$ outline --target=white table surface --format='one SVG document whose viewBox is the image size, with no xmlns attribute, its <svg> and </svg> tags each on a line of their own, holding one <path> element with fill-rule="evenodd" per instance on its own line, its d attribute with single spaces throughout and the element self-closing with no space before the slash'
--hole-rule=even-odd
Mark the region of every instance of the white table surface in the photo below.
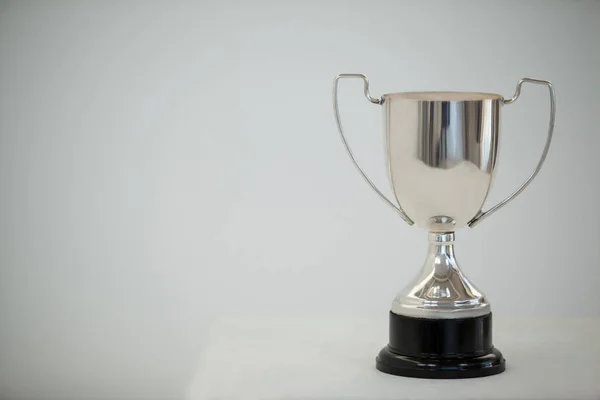
<svg viewBox="0 0 600 400">
<path fill-rule="evenodd" d="M 503 353 L 507 361 L 507 368 L 504 373 L 490 377 L 456 380 L 430 380 L 400 377 L 384 374 L 375 369 L 375 356 L 387 341 L 387 315 L 381 318 L 361 317 L 335 318 L 293 317 L 233 317 L 215 321 L 211 328 L 209 342 L 204 359 L 187 393 L 187 399 L 459 399 L 600 399 L 600 319 L 536 319 L 494 317 L 494 343 Z"/>
</svg>

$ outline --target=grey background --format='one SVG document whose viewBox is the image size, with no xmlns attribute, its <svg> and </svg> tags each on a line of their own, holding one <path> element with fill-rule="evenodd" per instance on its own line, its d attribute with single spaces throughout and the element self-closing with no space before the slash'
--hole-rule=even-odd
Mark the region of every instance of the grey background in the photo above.
<svg viewBox="0 0 600 400">
<path fill-rule="evenodd" d="M 457 256 L 467 275 L 489 295 L 495 313 L 504 316 L 599 316 L 599 184 L 597 119 L 600 108 L 600 3 L 596 2 L 76 2 L 0 2 L 0 398 L 181 398 L 204 354 L 209 323 L 223 314 L 273 315 L 386 314 L 394 295 L 418 272 L 426 247 L 426 231 L 408 227 L 365 186 L 343 151 L 333 120 L 330 91 L 333 77 L 338 72 L 363 72 L 371 78 L 373 93 L 418 90 L 458 90 L 497 92 L 509 97 L 523 75 L 553 80 L 558 96 L 555 139 L 544 170 L 518 200 L 475 229 L 458 231 Z M 504 109 L 498 170 L 488 205 L 513 191 L 535 166 L 544 142 L 548 113 L 547 89 L 527 85 L 517 103 Z M 390 194 L 385 177 L 380 111 L 361 96 L 361 83 L 349 81 L 340 90 L 342 114 L 356 155 L 383 190 Z"/>
</svg>

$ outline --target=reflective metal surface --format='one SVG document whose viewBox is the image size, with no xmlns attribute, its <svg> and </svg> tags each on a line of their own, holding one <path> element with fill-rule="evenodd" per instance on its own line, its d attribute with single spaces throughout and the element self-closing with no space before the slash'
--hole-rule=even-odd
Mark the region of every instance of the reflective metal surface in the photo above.
<svg viewBox="0 0 600 400">
<path fill-rule="evenodd" d="M 455 229 L 467 226 L 472 227 L 517 197 L 531 182 L 539 172 L 547 156 L 553 133 L 556 106 L 554 88 L 549 81 L 527 78 L 519 80 L 513 98 L 505 99 L 499 94 L 472 92 L 418 92 L 385 94 L 379 99 L 371 96 L 367 77 L 362 74 L 341 74 L 335 77 L 333 92 L 335 117 L 343 143 L 354 165 L 373 190 L 399 213 L 410 226 L 414 223 L 430 231 L 429 253 L 419 277 L 393 300 L 392 310 L 395 314 L 427 318 L 458 318 L 480 316 L 490 312 L 490 307 L 483 295 L 462 274 L 455 259 L 453 246 Z M 485 212 L 481 211 L 490 187 L 498 150 L 500 110 L 503 105 L 515 102 L 519 97 L 523 83 L 542 84 L 548 86 L 550 95 L 550 119 L 546 143 L 537 166 L 521 186 L 507 198 Z M 337 97 L 339 78 L 358 78 L 364 81 L 364 94 L 371 103 L 382 105 L 389 177 L 398 206 L 380 192 L 357 163 L 345 137 L 340 118 Z"/>
<path fill-rule="evenodd" d="M 368 78 L 363 74 L 339 74 L 334 78 L 333 93 L 334 113 L 342 141 L 354 165 L 370 187 L 410 225 L 416 224 L 433 231 L 452 230 L 466 225 L 473 227 L 515 198 L 527 187 L 540 171 L 547 156 L 553 135 L 556 107 L 554 87 L 550 81 L 523 77 L 518 83 L 513 98 L 505 99 L 499 94 L 459 92 L 421 92 L 387 94 L 378 99 L 370 94 Z M 550 99 L 550 119 L 546 142 L 540 159 L 535 169 L 518 189 L 505 199 L 484 213 L 481 209 L 489 188 L 497 151 L 499 124 L 499 105 L 511 104 L 518 99 L 523 83 L 545 84 L 549 89 Z M 358 78 L 363 80 L 365 97 L 372 103 L 383 105 L 385 134 L 390 178 L 398 205 L 385 196 L 374 184 L 358 164 L 346 139 L 339 114 L 337 91 L 340 78 Z M 447 199 L 449 195 L 453 197 L 452 204 L 444 204 L 441 208 L 439 198 Z M 434 223 L 441 218 L 454 221 L 451 225 Z M 407 188 L 421 187 L 416 193 L 406 195 Z M 441 210 L 447 208 L 456 212 L 456 216 Z M 425 180 L 429 183 L 422 185 L 418 183 Z M 470 217 L 464 217 L 476 208 Z"/>
<path fill-rule="evenodd" d="M 454 254 L 454 233 L 429 233 L 429 246 L 426 260 L 418 277 L 404 290 L 393 301 L 391 310 L 396 314 L 424 318 L 461 318 L 485 315 L 490 312 L 490 306 L 487 302 L 484 295 L 464 276 L 459 267 Z"/>
<path fill-rule="evenodd" d="M 435 223 L 440 218 L 453 219 L 453 229 L 465 226 L 481 210 L 490 186 L 497 153 L 500 108 L 503 98 L 499 95 L 479 93 L 430 92 L 387 94 L 383 96 L 383 117 L 388 146 L 388 157 L 390 178 L 395 196 L 405 213 L 418 225 L 431 231 L 445 231 L 449 228 Z"/>
<path fill-rule="evenodd" d="M 523 83 L 531 83 L 544 85 L 548 86 L 550 98 L 550 113 L 549 124 L 546 142 L 540 159 L 535 169 L 520 187 L 514 192 L 489 210 L 484 212 L 480 211 L 469 223 L 469 227 L 474 227 L 479 222 L 495 212 L 499 209 L 518 196 L 532 181 L 540 171 L 547 156 L 552 139 L 555 121 L 556 107 L 555 92 L 552 83 L 546 80 L 542 80 L 530 78 L 523 78 L 518 83 L 513 98 L 503 100 L 503 104 L 511 104 L 517 100 L 521 92 L 521 87 Z"/>
</svg>

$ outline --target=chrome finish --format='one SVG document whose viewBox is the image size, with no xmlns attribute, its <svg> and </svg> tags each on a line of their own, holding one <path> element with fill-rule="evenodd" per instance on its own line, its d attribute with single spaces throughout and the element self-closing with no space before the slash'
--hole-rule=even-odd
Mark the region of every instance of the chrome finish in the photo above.
<svg viewBox="0 0 600 400">
<path fill-rule="evenodd" d="M 399 294 L 392 303 L 391 311 L 400 315 L 423 318 L 460 318 L 481 316 L 490 313 L 490 306 L 483 293 L 476 288 L 461 272 L 454 255 L 454 232 L 445 232 L 443 233 L 429 233 L 429 246 L 426 260 L 419 275 L 412 284 Z"/>
<path fill-rule="evenodd" d="M 434 216 L 436 217 L 431 217 L 428 222 L 429 226 L 434 226 L 440 230 L 441 231 L 453 231 L 455 226 L 456 222 L 455 220 L 449 217 L 445 216 Z"/>
<path fill-rule="evenodd" d="M 471 227 L 473 227 L 486 218 L 504 206 L 519 195 L 532 181 L 540 171 L 544 163 L 548 153 L 552 139 L 555 119 L 556 105 L 554 87 L 550 81 L 530 78 L 523 78 L 517 84 L 514 96 L 512 98 L 503 100 L 503 104 L 511 104 L 517 100 L 521 92 L 521 87 L 523 83 L 530 83 L 546 85 L 548 86 L 550 97 L 550 112 L 549 125 L 546 142 L 540 159 L 535 169 L 520 187 L 516 191 L 487 211 L 478 213 L 468 224 Z"/>
<path fill-rule="evenodd" d="M 364 74 L 342 74 L 335 77 L 333 91 L 335 116 L 342 139 L 351 159 L 367 183 L 410 224 L 415 223 L 429 231 L 429 253 L 420 275 L 411 285 L 397 296 L 392 305 L 392 311 L 397 314 L 427 318 L 458 318 L 480 316 L 490 312 L 490 307 L 483 294 L 474 287 L 461 272 L 454 256 L 454 231 L 458 228 L 475 225 L 511 201 L 527 187 L 539 172 L 547 156 L 553 133 L 556 108 L 554 88 L 549 81 L 527 78 L 520 79 L 512 98 L 506 99 L 497 94 L 474 92 L 418 92 L 385 94 L 378 100 L 369 94 L 369 82 Z M 515 192 L 487 211 L 482 211 L 491 183 L 497 157 L 501 106 L 517 101 L 523 83 L 546 84 L 550 92 L 550 122 L 545 146 L 540 160 L 534 171 Z M 341 125 L 337 101 L 337 88 L 339 79 L 344 77 L 363 78 L 365 96 L 373 103 L 382 105 L 389 177 L 395 198 L 401 207 L 394 204 L 377 189 L 357 163 L 348 145 Z"/>
<path fill-rule="evenodd" d="M 449 226 L 435 222 L 444 216 L 455 221 L 451 230 L 463 227 L 480 211 L 488 193 L 496 160 L 499 128 L 499 118 L 502 96 L 493 94 L 449 92 L 387 93 L 383 97 L 383 114 L 386 130 L 391 181 L 395 196 L 405 212 L 416 224 L 430 231 L 447 231 Z"/>
<path fill-rule="evenodd" d="M 364 84 L 363 89 L 365 97 L 372 103 L 377 104 L 382 104 L 382 98 L 375 98 L 371 96 L 369 88 L 369 81 L 365 74 L 346 74 L 342 73 L 337 75 L 334 80 L 334 107 L 337 107 L 337 86 L 339 79 L 344 78 L 358 78 L 362 79 Z"/>
<path fill-rule="evenodd" d="M 410 225 L 415 224 L 405 213 L 400 205 L 395 204 L 379 190 L 362 169 L 355 158 L 351 149 L 346 139 L 341 122 L 339 111 L 337 91 L 339 79 L 344 78 L 361 78 L 364 83 L 364 94 L 371 103 L 380 104 L 382 100 L 375 98 L 370 95 L 368 78 L 362 74 L 339 74 L 334 78 L 333 93 L 333 101 L 334 113 L 339 132 L 343 143 L 350 158 L 360 174 L 369 185 L 383 200 L 399 214 L 402 219 Z"/>
</svg>

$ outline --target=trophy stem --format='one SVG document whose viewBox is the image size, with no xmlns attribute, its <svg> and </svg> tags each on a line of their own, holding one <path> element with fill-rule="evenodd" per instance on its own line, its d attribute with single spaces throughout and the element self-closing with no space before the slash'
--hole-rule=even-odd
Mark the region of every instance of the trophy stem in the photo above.
<svg viewBox="0 0 600 400">
<path fill-rule="evenodd" d="M 391 311 L 399 315 L 421 318 L 437 318 L 450 319 L 475 317 L 489 314 L 491 310 L 483 293 L 474 286 L 461 270 L 455 256 L 454 244 L 455 236 L 454 232 L 429 232 L 429 243 L 427 255 L 420 273 L 412 283 L 397 295 L 392 304 Z"/>
</svg>

